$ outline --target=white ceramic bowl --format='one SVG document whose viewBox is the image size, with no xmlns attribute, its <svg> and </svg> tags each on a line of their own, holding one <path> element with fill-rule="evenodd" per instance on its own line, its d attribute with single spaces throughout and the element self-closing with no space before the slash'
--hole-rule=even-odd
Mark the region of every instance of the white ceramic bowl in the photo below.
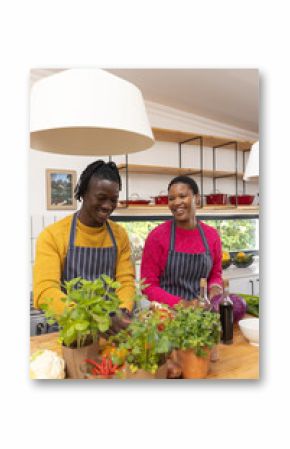
<svg viewBox="0 0 290 449">
<path fill-rule="evenodd" d="M 259 318 L 246 318 L 248 319 L 243 319 L 239 321 L 239 326 L 244 336 L 249 342 L 250 344 L 255 346 L 259 346 Z"/>
</svg>

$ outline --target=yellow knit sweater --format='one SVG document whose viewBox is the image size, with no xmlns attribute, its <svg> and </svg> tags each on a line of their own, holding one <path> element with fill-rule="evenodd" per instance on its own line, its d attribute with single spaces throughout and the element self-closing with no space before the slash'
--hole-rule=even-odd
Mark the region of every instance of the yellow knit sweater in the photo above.
<svg viewBox="0 0 290 449">
<path fill-rule="evenodd" d="M 60 300 L 64 295 L 60 288 L 62 271 L 63 271 L 65 258 L 68 249 L 70 229 L 73 215 L 70 215 L 44 229 L 38 238 L 36 246 L 36 256 L 35 260 L 33 281 L 34 285 L 34 305 L 37 309 L 42 302 L 48 298 L 52 298 L 55 312 L 61 313 L 64 307 L 63 302 Z M 132 302 L 135 292 L 135 287 L 134 280 L 135 276 L 134 269 L 131 259 L 131 254 L 128 236 L 124 228 L 118 224 L 109 220 L 110 225 L 116 241 L 118 251 L 116 267 L 116 279 L 122 286 L 116 291 L 121 301 L 121 306 L 132 310 Z M 75 246 L 100 247 L 109 247 L 113 245 L 105 224 L 99 228 L 90 227 L 86 226 L 77 220 Z"/>
</svg>

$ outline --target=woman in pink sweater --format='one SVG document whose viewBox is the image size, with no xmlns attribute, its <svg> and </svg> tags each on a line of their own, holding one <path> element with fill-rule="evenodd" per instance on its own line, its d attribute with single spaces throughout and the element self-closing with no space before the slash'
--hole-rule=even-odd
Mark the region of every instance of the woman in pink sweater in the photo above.
<svg viewBox="0 0 290 449">
<path fill-rule="evenodd" d="M 173 220 L 169 220 L 155 228 L 147 237 L 144 248 L 141 267 L 141 277 L 149 286 L 143 291 L 151 301 L 155 301 L 166 304 L 172 307 L 180 301 L 190 301 L 196 299 L 199 293 L 199 283 L 201 278 L 207 278 L 210 298 L 222 291 L 222 253 L 221 240 L 216 229 L 196 219 L 196 204 L 199 198 L 198 186 L 192 178 L 185 176 L 178 176 L 169 182 L 168 191 L 168 205 L 173 215 Z"/>
</svg>

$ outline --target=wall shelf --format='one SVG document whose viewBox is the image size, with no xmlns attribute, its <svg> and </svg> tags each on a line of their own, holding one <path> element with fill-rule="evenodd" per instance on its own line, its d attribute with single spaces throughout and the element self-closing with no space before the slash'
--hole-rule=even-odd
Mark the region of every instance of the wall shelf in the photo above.
<svg viewBox="0 0 290 449">
<path fill-rule="evenodd" d="M 257 213 L 256 206 L 252 209 L 248 207 L 242 209 L 238 206 L 234 205 L 210 208 L 204 204 L 204 177 L 212 178 L 213 184 L 213 192 L 217 193 L 217 180 L 225 178 L 233 178 L 235 185 L 235 195 L 238 196 L 238 180 L 243 180 L 243 190 L 244 194 L 246 184 L 243 178 L 243 173 L 245 169 L 245 156 L 246 152 L 250 151 L 251 147 L 254 142 L 230 138 L 202 135 L 180 131 L 156 128 L 152 128 L 156 141 L 173 142 L 178 144 L 178 148 L 179 162 L 177 167 L 173 167 L 154 165 L 130 164 L 128 158 L 128 154 L 125 155 L 126 159 L 125 164 L 119 164 L 118 169 L 125 174 L 126 200 L 128 201 L 130 197 L 129 192 L 129 174 L 152 174 L 176 176 L 181 175 L 185 175 L 189 176 L 194 175 L 200 177 L 200 185 L 201 205 L 202 213 L 208 210 L 210 214 L 221 211 L 222 214 L 236 210 L 238 215 L 242 210 L 253 211 L 253 215 Z M 227 149 L 235 153 L 235 169 L 231 171 L 217 170 L 216 161 L 220 149 Z M 182 150 L 185 145 L 190 145 L 194 153 L 199 150 L 200 158 L 200 164 L 199 168 L 193 167 L 182 167 Z M 213 162 L 212 169 L 204 169 L 204 147 L 212 147 Z M 152 206 L 138 206 L 133 208 L 127 205 L 118 209 L 127 212 L 129 208 L 131 211 L 144 210 L 146 211 L 153 210 Z M 238 153 L 241 150 L 243 154 L 243 172 L 238 172 Z M 158 206 L 160 211 L 165 211 Z"/>
<path fill-rule="evenodd" d="M 212 205 L 214 206 L 209 206 L 197 207 L 197 216 L 202 215 L 241 215 L 259 215 L 259 206 L 236 206 L 232 205 L 220 206 Z M 144 214 L 150 217 L 150 215 L 157 215 L 160 213 L 164 215 L 172 215 L 167 205 L 162 206 L 158 205 L 130 205 L 128 206 L 121 206 L 116 208 L 116 212 L 121 211 L 125 211 L 129 215 L 137 213 L 141 215 Z"/>
<path fill-rule="evenodd" d="M 169 167 L 148 165 L 128 164 L 128 173 L 149 174 L 179 175 L 197 175 L 202 173 L 204 177 L 213 177 L 217 179 L 220 178 L 236 176 L 236 172 L 232 171 L 221 171 L 205 170 L 201 170 L 197 168 L 185 168 Z M 119 164 L 118 168 L 121 172 L 126 170 L 126 164 Z M 243 174 L 238 172 L 238 178 L 241 179 L 243 178 Z"/>
<path fill-rule="evenodd" d="M 153 133 L 156 141 L 172 142 L 179 143 L 183 143 L 185 142 L 189 145 L 199 145 L 198 140 L 194 140 L 187 142 L 187 140 L 195 138 L 200 137 L 200 134 L 198 134 L 168 129 L 152 128 Z M 212 136 L 203 135 L 203 146 L 209 147 L 220 146 L 224 145 L 230 140 L 237 142 L 238 146 L 238 150 L 243 151 L 248 151 L 251 147 L 255 141 L 247 141 L 241 140 L 234 138 L 227 138 Z M 224 148 L 233 149 L 228 147 Z"/>
</svg>

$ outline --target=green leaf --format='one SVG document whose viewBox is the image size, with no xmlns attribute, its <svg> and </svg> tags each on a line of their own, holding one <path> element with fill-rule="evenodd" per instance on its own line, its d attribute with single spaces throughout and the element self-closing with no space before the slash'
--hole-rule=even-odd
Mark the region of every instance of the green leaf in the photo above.
<svg viewBox="0 0 290 449">
<path fill-rule="evenodd" d="M 80 321 L 75 324 L 75 329 L 78 331 L 83 331 L 87 329 L 90 323 L 89 322 L 84 320 L 85 321 Z"/>
<path fill-rule="evenodd" d="M 110 277 L 105 274 L 103 274 L 100 276 L 108 286 L 111 286 L 113 282 L 113 281 Z"/>
<path fill-rule="evenodd" d="M 113 281 L 110 285 L 111 288 L 117 289 L 121 287 L 121 284 L 119 282 L 115 281 Z"/>
<path fill-rule="evenodd" d="M 101 333 L 102 332 L 106 332 L 109 328 L 110 327 L 109 322 L 108 322 L 102 321 L 104 322 L 99 323 L 101 322 L 98 323 L 98 327 Z"/>
<path fill-rule="evenodd" d="M 158 342 L 156 346 L 156 351 L 159 353 L 166 353 L 170 351 L 171 346 L 168 338 L 166 337 L 162 337 Z"/>
<path fill-rule="evenodd" d="M 66 332 L 67 337 L 71 337 L 75 332 L 75 325 L 71 325 L 73 326 L 70 326 Z"/>
</svg>

